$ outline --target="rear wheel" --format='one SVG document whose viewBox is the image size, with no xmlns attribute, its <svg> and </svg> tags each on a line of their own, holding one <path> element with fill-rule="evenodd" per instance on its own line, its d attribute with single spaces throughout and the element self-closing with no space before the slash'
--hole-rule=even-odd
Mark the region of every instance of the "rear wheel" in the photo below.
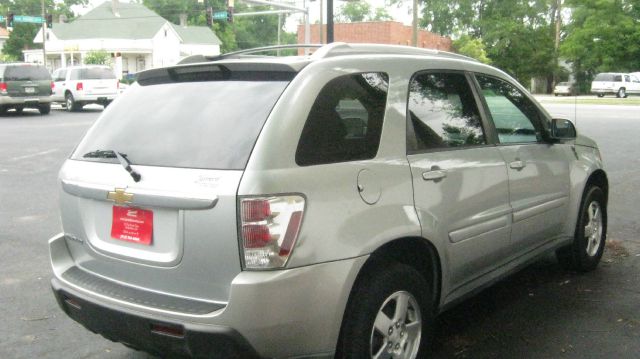
<svg viewBox="0 0 640 359">
<path fill-rule="evenodd" d="M 363 274 L 354 287 L 345 315 L 338 351 L 336 358 L 372 359 L 385 358 L 394 358 L 411 359 L 422 358 L 426 356 L 427 345 L 430 341 L 430 334 L 434 325 L 430 289 L 428 283 L 420 273 L 411 267 L 395 262 L 375 262 L 376 267 Z"/>
<path fill-rule="evenodd" d="M 586 191 L 582 201 L 573 243 L 566 247 L 560 249 L 556 252 L 558 260 L 563 267 L 582 272 L 593 271 L 597 266 L 602 256 L 605 247 L 607 223 L 607 213 L 604 193 L 598 186 L 591 186 Z"/>
<path fill-rule="evenodd" d="M 604 97 L 604 94 L 597 94 L 597 97 L 600 98 Z"/>
<path fill-rule="evenodd" d="M 15 107 L 15 109 L 14 109 L 16 113 L 17 114 L 21 114 L 23 112 L 24 108 L 22 107 Z"/>
<path fill-rule="evenodd" d="M 68 92 L 65 96 L 65 100 L 66 108 L 68 111 L 73 112 L 78 111 L 80 108 L 79 104 L 76 102 L 72 94 Z"/>
<path fill-rule="evenodd" d="M 7 107 L 4 106 L 0 106 L 0 116 L 2 116 L 6 115 L 7 111 Z"/>
<path fill-rule="evenodd" d="M 42 104 L 38 106 L 38 109 L 41 115 L 45 115 L 49 114 L 51 109 L 51 105 L 49 104 Z"/>
</svg>

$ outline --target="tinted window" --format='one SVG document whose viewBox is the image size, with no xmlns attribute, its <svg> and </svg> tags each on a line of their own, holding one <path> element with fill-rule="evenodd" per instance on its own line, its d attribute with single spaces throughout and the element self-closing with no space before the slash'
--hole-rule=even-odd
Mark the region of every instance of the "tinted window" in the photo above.
<svg viewBox="0 0 640 359">
<path fill-rule="evenodd" d="M 630 82 L 631 80 L 629 75 L 626 75 L 624 76 L 625 82 Z"/>
<path fill-rule="evenodd" d="M 513 85 L 505 81 L 490 77 L 482 76 L 477 76 L 478 81 L 497 131 L 499 139 L 501 143 L 535 142 L 540 139 L 540 132 L 537 128 L 540 118 L 540 114 L 534 104 L 519 90 Z"/>
<path fill-rule="evenodd" d="M 17 66 L 7 66 L 4 75 L 4 80 L 8 81 L 47 80 L 51 80 L 51 76 L 48 70 L 42 66 L 26 65 L 19 65 Z"/>
<path fill-rule="evenodd" d="M 339 77 L 330 81 L 321 91 L 312 107 L 304 127 L 298 146 L 296 154 L 296 162 L 300 165 L 309 165 L 338 162 L 369 159 L 374 158 L 378 150 L 386 102 L 388 83 L 388 75 L 381 73 L 365 73 Z"/>
<path fill-rule="evenodd" d="M 595 78 L 594 81 L 613 81 L 614 77 L 613 74 L 607 73 L 600 73 L 602 74 L 598 74 Z"/>
<path fill-rule="evenodd" d="M 115 75 L 111 69 L 105 68 L 85 68 L 81 69 L 73 69 L 70 78 L 72 80 L 83 80 L 106 79 L 116 79 Z"/>
<path fill-rule="evenodd" d="M 417 151 L 427 149 L 466 146 L 481 145 L 486 143 L 479 112 L 469 85 L 464 75 L 460 73 L 422 73 L 414 77 L 410 84 L 408 107 L 408 138 L 407 143 L 409 151 Z"/>
<path fill-rule="evenodd" d="M 622 82 L 622 76 L 620 75 L 615 75 L 613 81 L 616 82 Z"/>
<path fill-rule="evenodd" d="M 66 74 L 66 70 L 62 70 L 62 69 L 56 71 L 53 76 L 54 76 L 54 81 L 65 81 Z"/>
<path fill-rule="evenodd" d="M 85 137 L 73 155 L 72 159 L 116 162 L 113 158 L 104 159 L 84 158 L 85 154 L 98 150 L 114 150 L 125 154 L 132 163 L 141 165 L 217 169 L 243 169 L 261 129 L 275 103 L 287 85 L 289 81 L 264 81 L 236 80 L 232 78 L 224 81 L 171 82 L 155 85 L 134 84 L 128 90 L 127 94 L 111 105 Z"/>
</svg>

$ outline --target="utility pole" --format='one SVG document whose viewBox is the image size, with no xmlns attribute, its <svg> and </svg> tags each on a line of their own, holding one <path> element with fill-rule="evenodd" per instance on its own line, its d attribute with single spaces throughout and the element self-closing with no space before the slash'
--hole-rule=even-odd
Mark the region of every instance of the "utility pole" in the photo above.
<svg viewBox="0 0 640 359">
<path fill-rule="evenodd" d="M 418 2 L 417 0 L 413 0 L 413 6 L 412 13 L 413 11 L 412 32 L 412 46 L 417 47 L 418 39 Z"/>
<path fill-rule="evenodd" d="M 43 19 L 42 25 L 42 29 L 43 39 L 42 37 L 43 43 L 43 49 L 42 47 L 43 53 L 43 66 L 47 67 L 46 52 L 46 20 L 45 22 L 46 17 L 44 0 L 41 0 L 42 19 Z"/>
<path fill-rule="evenodd" d="M 331 43 L 334 42 L 334 23 L 333 4 L 333 0 L 327 0 L 327 43 Z"/>
</svg>

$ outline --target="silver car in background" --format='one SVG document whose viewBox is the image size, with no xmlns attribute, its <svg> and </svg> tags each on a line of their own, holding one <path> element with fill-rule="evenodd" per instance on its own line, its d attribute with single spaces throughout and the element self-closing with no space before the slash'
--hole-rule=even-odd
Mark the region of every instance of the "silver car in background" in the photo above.
<svg viewBox="0 0 640 359">
<path fill-rule="evenodd" d="M 194 57 L 177 66 L 144 71 L 123 97 L 104 112 L 59 171 L 62 232 L 49 241 L 54 277 L 51 284 L 61 308 L 73 319 L 109 339 L 162 356 L 183 355 L 220 358 L 427 358 L 437 314 L 552 250 L 565 267 L 583 272 L 595 269 L 603 253 L 606 235 L 608 183 L 597 144 L 577 133 L 569 120 L 554 119 L 513 79 L 500 70 L 455 54 L 398 46 L 336 43 L 317 48 L 313 54 L 278 58 L 257 56 L 249 51 L 210 58 Z"/>
</svg>

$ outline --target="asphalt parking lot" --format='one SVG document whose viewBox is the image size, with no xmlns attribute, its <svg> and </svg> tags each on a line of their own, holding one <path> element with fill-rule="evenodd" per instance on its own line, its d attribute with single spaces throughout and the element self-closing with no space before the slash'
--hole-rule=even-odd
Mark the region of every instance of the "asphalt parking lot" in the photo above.
<svg viewBox="0 0 640 359">
<path fill-rule="evenodd" d="M 552 257 L 546 258 L 473 297 L 440 316 L 434 350 L 436 358 L 635 358 L 640 354 L 640 277 L 640 240 L 638 236 L 640 208 L 637 204 L 640 200 L 640 106 L 582 105 L 578 106 L 542 99 L 551 113 L 577 120 L 578 130 L 599 142 L 611 183 L 609 214 L 609 243 L 601 266 L 594 273 L 580 274 L 562 271 Z M 146 354 L 134 351 L 90 333 L 66 317 L 58 308 L 49 288 L 50 273 L 46 240 L 60 231 L 57 204 L 57 172 L 64 160 L 101 111 L 97 106 L 80 113 L 68 113 L 56 108 L 48 117 L 27 110 L 21 117 L 13 114 L 0 118 L 0 289 L 0 358 L 150 358 Z"/>
</svg>

